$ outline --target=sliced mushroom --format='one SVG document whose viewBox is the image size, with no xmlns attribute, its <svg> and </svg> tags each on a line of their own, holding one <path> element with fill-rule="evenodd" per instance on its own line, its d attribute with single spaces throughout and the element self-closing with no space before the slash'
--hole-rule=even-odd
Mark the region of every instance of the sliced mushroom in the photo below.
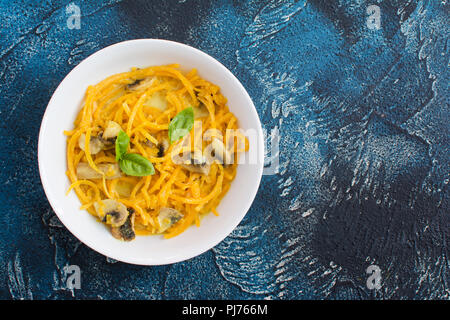
<svg viewBox="0 0 450 320">
<path fill-rule="evenodd" d="M 135 213 L 134 212 L 129 214 L 124 224 L 119 227 L 111 227 L 111 233 L 114 238 L 124 241 L 131 241 L 135 239 L 134 222 L 135 217 Z"/>
<path fill-rule="evenodd" d="M 122 128 L 119 124 L 113 121 L 108 121 L 107 126 L 104 132 L 100 134 L 99 133 L 99 138 L 104 144 L 109 145 L 114 144 L 117 137 Z"/>
<path fill-rule="evenodd" d="M 187 160 L 187 163 L 182 163 L 181 166 L 191 172 L 204 174 L 208 176 L 210 169 L 210 164 L 208 164 L 206 158 L 202 156 L 200 152 L 196 153 L 192 152 L 189 160 Z"/>
<path fill-rule="evenodd" d="M 96 202 L 94 205 L 97 215 L 101 221 L 106 223 L 114 227 L 119 227 L 123 225 L 127 220 L 129 213 L 125 205 L 117 201 L 110 199 L 106 199 L 101 201 L 103 205 Z"/>
<path fill-rule="evenodd" d="M 131 90 L 135 90 L 140 85 L 143 80 L 144 79 L 136 79 L 135 81 L 131 83 L 126 85 L 127 89 Z"/>
<path fill-rule="evenodd" d="M 133 82 L 129 84 L 126 85 L 126 88 L 131 91 L 143 89 L 147 88 L 153 82 L 154 78 L 152 77 L 146 77 L 148 78 L 137 79 Z"/>
<path fill-rule="evenodd" d="M 104 145 L 102 141 L 97 137 L 95 137 L 91 136 L 89 144 L 89 148 L 90 154 L 96 154 L 101 151 L 104 147 Z M 79 146 L 84 152 L 85 150 L 85 138 L 86 138 L 85 134 L 81 134 L 79 138 Z"/>
<path fill-rule="evenodd" d="M 165 207 L 161 208 L 158 215 L 159 230 L 160 234 L 164 232 L 174 224 L 180 220 L 183 216 L 178 210 L 172 208 L 168 208 Z"/>
<path fill-rule="evenodd" d="M 163 139 L 158 145 L 158 152 L 157 157 L 162 157 L 164 156 L 166 151 L 167 151 L 169 147 L 169 143 L 167 139 Z"/>
<path fill-rule="evenodd" d="M 211 144 L 215 159 L 219 160 L 222 164 L 227 165 L 232 163 L 233 161 L 233 155 L 227 150 L 226 149 L 223 143 L 223 142 L 216 138 L 214 138 Z"/>
<path fill-rule="evenodd" d="M 80 162 L 77 166 L 77 177 L 80 179 L 100 179 L 104 176 L 102 174 L 94 170 L 88 163 L 84 162 Z M 100 164 L 96 166 L 100 171 L 104 173 L 106 179 L 114 179 L 118 178 L 122 176 L 118 163 L 111 164 L 113 163 L 107 164 Z"/>
</svg>

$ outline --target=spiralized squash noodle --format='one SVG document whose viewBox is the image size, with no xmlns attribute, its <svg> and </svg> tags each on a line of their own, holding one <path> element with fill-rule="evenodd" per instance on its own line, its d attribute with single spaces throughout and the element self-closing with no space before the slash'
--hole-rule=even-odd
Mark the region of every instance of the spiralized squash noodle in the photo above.
<svg viewBox="0 0 450 320">
<path fill-rule="evenodd" d="M 200 125 L 190 131 L 201 130 L 201 136 L 215 128 L 214 137 L 225 138 L 227 129 L 238 130 L 238 121 L 226 106 L 227 100 L 220 92 L 219 87 L 199 77 L 195 69 L 187 73 L 180 72 L 178 65 L 154 66 L 142 69 L 134 68 L 130 71 L 113 75 L 96 84 L 87 88 L 84 103 L 74 123 L 74 129 L 64 132 L 67 136 L 67 175 L 71 182 L 70 190 L 74 190 L 82 204 L 81 208 L 98 217 L 95 204 L 102 204 L 101 200 L 112 199 L 135 211 L 134 229 L 137 235 L 151 235 L 161 233 L 158 217 L 161 208 L 172 208 L 182 213 L 182 218 L 163 232 L 166 239 L 180 234 L 193 224 L 199 225 L 202 216 L 211 212 L 218 216 L 217 207 L 228 190 L 236 174 L 238 153 L 248 151 L 248 140 L 243 136 L 244 148 L 232 147 L 234 163 L 226 165 L 216 162 L 211 164 L 208 174 L 193 172 L 174 162 L 170 153 L 181 150 L 182 141 L 167 144 L 169 123 L 180 111 L 192 106 L 196 113 L 196 121 L 202 121 Z M 124 175 L 110 180 L 101 169 L 105 164 L 117 164 L 114 147 L 105 148 L 94 154 L 90 148 L 91 139 L 98 136 L 107 129 L 108 121 L 116 122 L 130 138 L 130 153 L 137 153 L 148 159 L 154 165 L 155 174 L 141 177 Z M 77 166 L 81 163 L 86 163 L 103 178 L 81 179 L 77 176 Z M 211 139 L 200 139 L 194 133 L 181 140 L 191 139 L 193 143 L 187 147 L 192 153 L 197 148 L 205 149 Z M 80 147 L 79 140 L 84 134 L 84 149 Z M 161 155 L 161 146 L 166 143 L 167 150 Z"/>
</svg>

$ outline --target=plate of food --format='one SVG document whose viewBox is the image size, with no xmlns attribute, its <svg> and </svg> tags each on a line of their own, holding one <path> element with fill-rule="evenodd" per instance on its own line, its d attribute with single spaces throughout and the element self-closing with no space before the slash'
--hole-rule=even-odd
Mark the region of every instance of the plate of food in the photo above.
<svg viewBox="0 0 450 320">
<path fill-rule="evenodd" d="M 104 48 L 85 59 L 68 74 L 55 91 L 44 114 L 39 135 L 38 157 L 41 180 L 47 197 L 57 216 L 72 234 L 85 244 L 101 254 L 123 262 L 144 265 L 158 265 L 174 263 L 194 257 L 215 246 L 234 230 L 248 211 L 256 195 L 262 174 L 264 161 L 264 142 L 260 120 L 250 97 L 238 79 L 218 61 L 201 51 L 186 45 L 166 40 L 140 39 L 123 42 Z"/>
</svg>

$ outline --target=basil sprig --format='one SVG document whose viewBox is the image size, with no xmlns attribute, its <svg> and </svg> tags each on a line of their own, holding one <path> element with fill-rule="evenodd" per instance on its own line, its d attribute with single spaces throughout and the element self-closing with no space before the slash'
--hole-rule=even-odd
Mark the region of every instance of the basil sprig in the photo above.
<svg viewBox="0 0 450 320">
<path fill-rule="evenodd" d="M 155 172 L 154 168 L 152 164 L 149 160 L 142 156 L 138 154 L 131 153 L 127 153 L 128 148 L 130 139 L 128 135 L 122 130 L 118 134 L 115 144 L 116 155 L 116 159 L 119 163 L 120 169 L 126 174 L 132 176 L 144 176 L 153 175 Z"/>
<path fill-rule="evenodd" d="M 142 156 L 138 154 L 130 153 L 126 153 L 119 162 L 119 165 L 122 171 L 128 175 L 133 176 L 146 176 L 155 174 L 154 168 L 151 162 Z"/>
<path fill-rule="evenodd" d="M 169 125 L 168 131 L 169 139 L 171 143 L 180 139 L 188 134 L 192 128 L 194 124 L 194 111 L 192 107 L 188 107 L 177 114 L 171 121 Z"/>
<path fill-rule="evenodd" d="M 121 130 L 118 135 L 115 144 L 116 160 L 119 161 L 127 152 L 129 144 L 130 139 L 126 133 L 122 130 Z"/>
</svg>

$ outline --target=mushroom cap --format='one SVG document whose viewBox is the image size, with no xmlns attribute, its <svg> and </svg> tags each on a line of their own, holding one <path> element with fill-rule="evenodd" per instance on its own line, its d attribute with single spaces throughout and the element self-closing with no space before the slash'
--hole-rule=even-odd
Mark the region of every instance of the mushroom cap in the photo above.
<svg viewBox="0 0 450 320">
<path fill-rule="evenodd" d="M 135 239 L 134 222 L 135 217 L 135 213 L 133 211 L 127 218 L 124 224 L 118 227 L 111 227 L 111 233 L 114 238 L 124 241 L 130 241 L 134 239 Z"/>
<path fill-rule="evenodd" d="M 104 176 L 102 174 L 94 170 L 88 163 L 84 162 L 80 162 L 77 166 L 77 175 L 78 179 L 100 179 Z M 99 171 L 104 173 L 105 179 L 113 179 L 120 178 L 122 175 L 119 165 L 116 163 L 108 163 L 106 164 L 102 164 L 96 165 Z"/>
<path fill-rule="evenodd" d="M 145 77 L 147 78 L 138 79 L 134 79 L 134 81 L 130 83 L 126 86 L 128 90 L 132 91 L 139 90 L 144 90 L 150 86 L 153 82 L 156 79 L 153 77 Z"/>
<path fill-rule="evenodd" d="M 117 123 L 113 121 L 108 121 L 107 124 L 107 126 L 102 135 L 102 139 L 109 141 L 116 138 L 121 130 L 122 130 L 122 127 Z"/>
<path fill-rule="evenodd" d="M 191 172 L 204 174 L 208 176 L 210 169 L 210 164 L 207 163 L 207 159 L 200 153 L 194 152 L 195 153 L 191 153 L 191 156 L 187 163 L 181 163 L 181 166 Z"/>
<path fill-rule="evenodd" d="M 90 139 L 89 148 L 90 154 L 94 155 L 101 151 L 104 147 L 104 145 L 102 141 L 97 137 L 91 137 Z M 79 146 L 81 150 L 85 151 L 85 140 L 86 136 L 84 133 L 80 135 L 78 142 Z"/>
<path fill-rule="evenodd" d="M 178 210 L 171 208 L 164 207 L 160 209 L 158 216 L 159 232 L 162 233 L 172 226 L 172 225 L 180 220 L 183 216 Z"/>
<path fill-rule="evenodd" d="M 113 227 L 119 227 L 123 225 L 126 221 L 129 215 L 127 208 L 125 205 L 115 200 L 110 199 L 106 199 L 101 201 L 102 205 L 97 202 L 93 204 L 95 208 L 98 216 L 102 222 L 105 222 Z"/>
</svg>

